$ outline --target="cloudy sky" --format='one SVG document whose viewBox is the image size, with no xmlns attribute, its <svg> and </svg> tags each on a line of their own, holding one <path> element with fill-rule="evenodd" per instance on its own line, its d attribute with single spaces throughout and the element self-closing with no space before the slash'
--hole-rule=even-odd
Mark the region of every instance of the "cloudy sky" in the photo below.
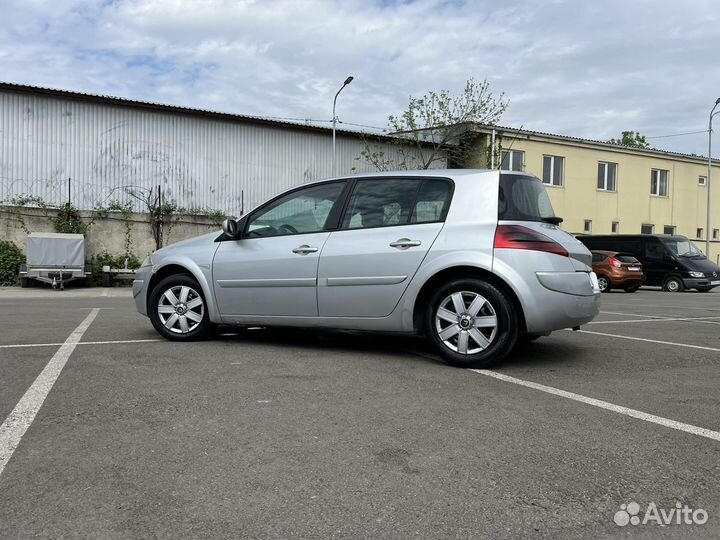
<svg viewBox="0 0 720 540">
<path fill-rule="evenodd" d="M 650 138 L 706 130 L 709 111 L 720 92 L 720 11 L 715 0 L 570 0 L 470 1 L 431 0 L 0 0 L 0 77 L 1 81 L 36 85 L 261 116 L 330 120 L 333 96 L 348 74 L 356 77 L 338 101 L 338 115 L 344 123 L 384 127 L 388 116 L 402 111 L 409 96 L 442 89 L 459 92 L 468 78 L 488 79 L 493 93 L 503 93 L 511 102 L 501 124 L 587 138 L 608 139 L 625 130 L 638 130 Z M 706 155 L 707 132 L 690 135 L 649 139 L 654 147 Z"/>
</svg>

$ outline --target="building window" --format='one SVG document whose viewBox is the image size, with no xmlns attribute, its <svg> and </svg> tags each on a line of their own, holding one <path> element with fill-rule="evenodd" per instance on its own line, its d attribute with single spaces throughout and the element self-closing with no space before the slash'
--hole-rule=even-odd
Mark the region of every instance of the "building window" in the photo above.
<svg viewBox="0 0 720 540">
<path fill-rule="evenodd" d="M 719 240 L 720 238 L 720 229 L 715 228 L 712 232 L 712 240 Z"/>
<path fill-rule="evenodd" d="M 641 234 L 653 234 L 654 230 L 654 225 L 652 224 L 642 224 L 641 227 Z"/>
<path fill-rule="evenodd" d="M 543 158 L 543 183 L 554 186 L 563 186 L 564 157 L 545 155 Z"/>
<path fill-rule="evenodd" d="M 698 239 L 702 239 L 704 234 L 704 229 L 702 228 L 697 228 L 696 231 L 696 238 Z"/>
<path fill-rule="evenodd" d="M 515 150 L 503 150 L 501 153 L 501 170 L 523 171 L 524 156 L 524 152 Z"/>
<path fill-rule="evenodd" d="M 584 232 L 587 233 L 591 233 L 592 231 L 592 220 L 586 220 L 588 219 L 584 220 Z"/>
<path fill-rule="evenodd" d="M 698 184 L 701 186 L 706 186 L 707 182 L 707 177 L 702 175 L 698 177 Z"/>
<path fill-rule="evenodd" d="M 618 234 L 619 232 L 619 222 L 615 221 L 613 221 L 611 225 L 611 232 L 614 234 Z"/>
<path fill-rule="evenodd" d="M 666 197 L 668 192 L 668 171 L 659 169 L 651 169 L 651 194 L 657 196 Z"/>
<path fill-rule="evenodd" d="M 671 225 L 665 225 L 663 229 L 663 234 L 670 235 L 674 235 L 676 231 L 676 227 Z"/>
<path fill-rule="evenodd" d="M 616 191 L 617 165 L 616 163 L 602 162 L 598 162 L 598 174 L 597 189 L 605 191 Z"/>
</svg>

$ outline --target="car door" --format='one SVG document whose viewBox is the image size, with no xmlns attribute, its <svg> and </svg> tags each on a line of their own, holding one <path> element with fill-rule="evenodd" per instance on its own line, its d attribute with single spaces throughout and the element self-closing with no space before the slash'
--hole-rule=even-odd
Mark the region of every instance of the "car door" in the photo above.
<svg viewBox="0 0 720 540">
<path fill-rule="evenodd" d="M 339 229 L 332 232 L 323 249 L 318 272 L 318 309 L 321 317 L 384 317 L 392 312 L 443 227 L 452 192 L 452 184 L 448 179 L 430 178 L 371 178 L 356 181 Z"/>
<path fill-rule="evenodd" d="M 329 229 L 333 220 L 337 223 L 345 181 L 335 181 L 297 189 L 270 202 L 252 213 L 247 219 L 240 239 L 223 241 L 216 252 L 213 263 L 213 278 L 216 301 L 222 316 L 228 318 L 245 315 L 314 317 L 318 316 L 316 287 L 319 256 L 330 234 Z"/>
</svg>

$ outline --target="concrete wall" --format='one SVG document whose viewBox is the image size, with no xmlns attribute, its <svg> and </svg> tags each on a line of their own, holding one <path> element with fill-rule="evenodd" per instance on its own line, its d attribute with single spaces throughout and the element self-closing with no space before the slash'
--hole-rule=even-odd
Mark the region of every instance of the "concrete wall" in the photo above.
<svg viewBox="0 0 720 540">
<path fill-rule="evenodd" d="M 155 243 L 148 214 L 132 213 L 127 221 L 118 213 L 111 212 L 106 216 L 90 211 L 81 211 L 80 215 L 85 223 L 93 222 L 86 236 L 86 258 L 105 252 L 115 255 L 125 255 L 126 222 L 131 224 L 131 234 L 130 251 L 141 260 L 156 249 Z M 54 226 L 44 210 L 36 208 L 21 208 L 0 206 L 0 239 L 12 241 L 25 252 L 27 229 L 31 232 L 55 232 Z M 165 245 L 214 231 L 220 231 L 220 226 L 213 222 L 207 217 L 187 215 L 179 215 L 165 226 Z M 50 210 L 50 216 L 54 215 Z"/>
</svg>

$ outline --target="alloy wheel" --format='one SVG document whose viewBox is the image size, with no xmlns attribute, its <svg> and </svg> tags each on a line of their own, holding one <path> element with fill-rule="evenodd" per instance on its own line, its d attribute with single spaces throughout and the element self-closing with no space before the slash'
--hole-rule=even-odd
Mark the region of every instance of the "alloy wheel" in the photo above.
<svg viewBox="0 0 720 540">
<path fill-rule="evenodd" d="M 203 320 L 205 310 L 204 301 L 197 291 L 186 285 L 178 285 L 169 288 L 161 295 L 158 304 L 157 309 L 160 322 L 170 331 L 177 334 L 188 334 L 197 328 Z"/>
<path fill-rule="evenodd" d="M 446 347 L 455 352 L 468 355 L 475 354 L 487 349 L 496 337 L 498 324 L 496 311 L 488 300 L 480 294 L 470 291 L 460 291 L 447 296 L 439 305 L 435 313 L 435 325 L 438 335 Z"/>
</svg>

